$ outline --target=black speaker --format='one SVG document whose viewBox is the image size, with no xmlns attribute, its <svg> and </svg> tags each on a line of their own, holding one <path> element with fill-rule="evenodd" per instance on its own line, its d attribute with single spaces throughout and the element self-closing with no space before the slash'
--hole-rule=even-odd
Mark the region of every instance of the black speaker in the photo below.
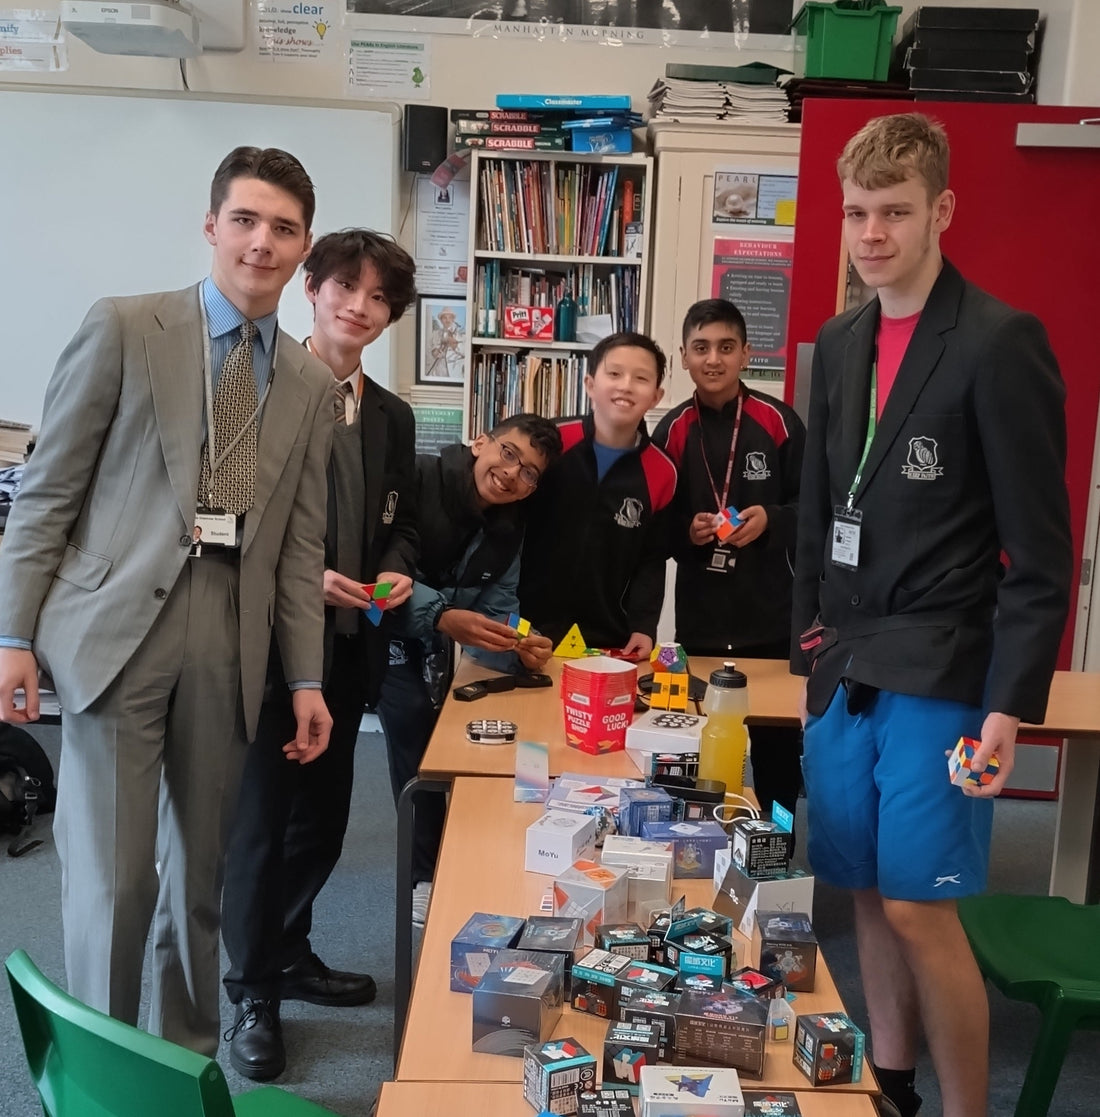
<svg viewBox="0 0 1100 1117">
<path fill-rule="evenodd" d="M 447 155 L 447 108 L 438 106 L 406 104 L 404 112 L 403 143 L 403 169 L 410 172 L 430 173 L 444 161 Z"/>
</svg>

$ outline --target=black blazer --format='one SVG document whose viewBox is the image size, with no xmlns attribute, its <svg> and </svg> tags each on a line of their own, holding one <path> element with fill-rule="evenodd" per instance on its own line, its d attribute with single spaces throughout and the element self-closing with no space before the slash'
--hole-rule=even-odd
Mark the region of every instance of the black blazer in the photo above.
<svg viewBox="0 0 1100 1117">
<path fill-rule="evenodd" d="M 841 677 L 903 693 L 959 700 L 1031 721 L 1041 721 L 1068 608 L 1073 562 L 1067 490 L 1064 481 L 1066 446 L 1063 382 L 1042 325 L 1031 315 L 1014 310 L 969 283 L 946 260 L 916 327 L 879 422 L 855 500 L 862 517 L 859 569 L 853 572 L 830 562 L 833 508 L 844 505 L 863 449 L 867 426 L 871 370 L 879 313 L 878 300 L 829 320 L 820 330 L 815 351 L 799 523 L 793 610 L 792 671 L 806 675 L 810 665 L 799 649 L 798 636 L 817 619 L 835 631 L 836 642 L 815 661 L 808 694 L 811 713 L 822 713 Z"/>
<path fill-rule="evenodd" d="M 417 490 L 415 470 L 415 424 L 411 406 L 364 375 L 360 420 L 366 498 L 363 516 L 362 563 L 360 577 L 364 583 L 374 582 L 381 571 L 393 571 L 415 577 L 419 545 L 417 526 Z M 387 616 L 377 629 L 360 614 L 359 647 L 369 679 L 368 704 L 374 705 L 387 662 L 389 626 Z M 337 551 L 337 521 L 333 471 L 330 464 L 328 475 L 328 513 L 325 546 L 325 567 L 334 568 Z M 326 678 L 332 657 L 335 610 L 326 606 L 325 647 Z"/>
</svg>

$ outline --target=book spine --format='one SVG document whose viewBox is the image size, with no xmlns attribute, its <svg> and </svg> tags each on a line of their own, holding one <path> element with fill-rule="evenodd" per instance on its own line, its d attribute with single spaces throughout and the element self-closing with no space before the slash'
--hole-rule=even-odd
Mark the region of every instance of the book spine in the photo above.
<svg viewBox="0 0 1100 1117">
<path fill-rule="evenodd" d="M 607 110 L 629 110 L 631 106 L 631 99 L 629 95 L 549 95 L 527 94 L 498 94 L 496 100 L 498 109 L 527 109 L 588 110 L 592 109 Z"/>
</svg>

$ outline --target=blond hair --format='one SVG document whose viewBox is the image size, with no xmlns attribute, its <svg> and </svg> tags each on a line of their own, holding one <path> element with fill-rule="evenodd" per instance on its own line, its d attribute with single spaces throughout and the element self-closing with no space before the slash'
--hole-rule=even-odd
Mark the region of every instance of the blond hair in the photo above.
<svg viewBox="0 0 1100 1117">
<path fill-rule="evenodd" d="M 949 146 L 946 134 L 941 124 L 920 113 L 904 113 L 874 118 L 849 139 L 837 163 L 838 174 L 842 183 L 848 179 L 863 189 L 872 190 L 899 184 L 911 177 L 922 177 L 932 200 L 947 188 L 949 164 Z"/>
</svg>

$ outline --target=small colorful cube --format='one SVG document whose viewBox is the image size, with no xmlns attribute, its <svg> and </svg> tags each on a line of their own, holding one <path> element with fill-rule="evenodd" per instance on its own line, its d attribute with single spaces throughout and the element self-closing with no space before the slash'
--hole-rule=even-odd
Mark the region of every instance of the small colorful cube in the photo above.
<svg viewBox="0 0 1100 1117">
<path fill-rule="evenodd" d="M 531 625 L 528 620 L 523 618 L 517 613 L 512 613 L 508 615 L 507 626 L 513 630 L 521 639 L 527 637 L 530 633 L 531 629 Z"/>
<path fill-rule="evenodd" d="M 972 770 L 971 765 L 975 753 L 980 746 L 980 740 L 965 737 L 961 737 L 948 759 L 948 769 L 951 782 L 957 786 L 984 786 L 990 784 L 999 772 L 999 760 L 993 756 L 982 772 L 978 773 Z"/>
<path fill-rule="evenodd" d="M 716 536 L 720 542 L 725 542 L 733 532 L 735 528 L 741 526 L 742 522 L 737 509 L 731 506 L 718 513 L 719 521 L 716 527 Z"/>
</svg>

